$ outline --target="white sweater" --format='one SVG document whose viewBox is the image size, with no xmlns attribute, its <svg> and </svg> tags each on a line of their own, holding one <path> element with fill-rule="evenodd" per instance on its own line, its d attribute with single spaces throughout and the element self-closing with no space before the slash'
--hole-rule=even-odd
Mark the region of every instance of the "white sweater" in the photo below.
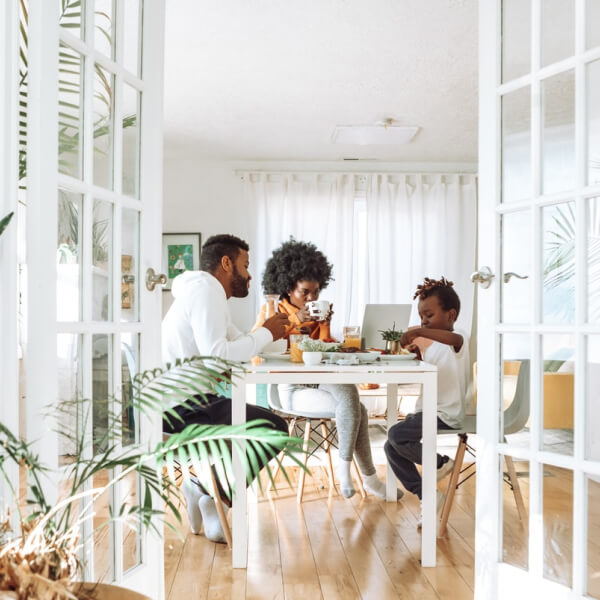
<svg viewBox="0 0 600 600">
<path fill-rule="evenodd" d="M 212 274 L 202 271 L 186 271 L 175 278 L 172 285 L 172 293 L 175 299 L 164 318 L 162 324 L 162 359 L 164 363 L 194 356 L 212 356 L 235 361 L 244 362 L 260 352 L 264 346 L 272 341 L 272 333 L 263 326 L 251 333 L 245 334 L 236 328 L 231 319 L 229 307 L 223 286 Z"/>
<path fill-rule="evenodd" d="M 463 343 L 461 348 L 457 353 L 452 346 L 435 341 L 426 349 L 423 355 L 423 360 L 438 367 L 438 392 L 437 413 L 439 418 L 450 427 L 459 428 L 462 424 L 465 413 L 465 407 L 469 402 L 472 395 L 472 387 L 470 373 L 469 338 L 463 331 L 457 330 L 455 332 L 463 336 Z M 422 400 L 420 397 L 415 408 L 415 412 L 422 412 Z"/>
</svg>

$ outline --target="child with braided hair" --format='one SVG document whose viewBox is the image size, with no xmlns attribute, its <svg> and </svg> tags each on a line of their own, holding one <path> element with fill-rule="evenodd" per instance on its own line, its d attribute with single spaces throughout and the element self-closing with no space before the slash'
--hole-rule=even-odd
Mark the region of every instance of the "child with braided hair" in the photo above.
<svg viewBox="0 0 600 600">
<path fill-rule="evenodd" d="M 419 299 L 418 310 L 422 326 L 408 329 L 401 338 L 401 345 L 415 353 L 419 358 L 438 367 L 438 385 L 437 422 L 438 430 L 450 430 L 461 427 L 468 397 L 471 393 L 470 380 L 469 340 L 465 332 L 453 329 L 460 310 L 460 300 L 451 282 L 443 277 L 439 280 L 427 278 L 417 288 L 413 299 Z M 421 499 L 422 480 L 415 464 L 422 464 L 422 405 L 420 399 L 416 405 L 414 413 L 408 415 L 389 430 L 384 449 L 392 470 L 407 490 L 415 494 Z M 437 479 L 440 480 L 452 471 L 454 461 L 448 457 L 437 454 Z M 443 504 L 444 494 L 438 491 L 437 506 L 439 511 Z"/>
</svg>

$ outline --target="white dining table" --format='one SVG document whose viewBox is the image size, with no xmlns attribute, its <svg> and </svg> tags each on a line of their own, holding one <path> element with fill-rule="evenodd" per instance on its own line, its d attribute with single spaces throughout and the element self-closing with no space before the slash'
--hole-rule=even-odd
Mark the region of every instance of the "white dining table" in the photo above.
<svg viewBox="0 0 600 600">
<path fill-rule="evenodd" d="M 353 365 L 321 364 L 313 367 L 287 360 L 268 359 L 257 365 L 243 363 L 244 371 L 238 370 L 233 372 L 234 384 L 232 390 L 232 425 L 243 424 L 246 419 L 245 407 L 247 400 L 255 398 L 255 384 L 295 383 L 300 384 L 335 383 L 378 383 L 387 385 L 387 424 L 388 430 L 397 420 L 397 393 L 399 384 L 422 384 L 423 416 L 422 496 L 423 516 L 421 534 L 421 563 L 423 567 L 434 567 L 436 563 L 436 462 L 437 406 L 437 366 L 415 360 L 378 360 L 374 363 Z M 245 485 L 236 486 L 232 506 L 232 526 L 233 548 L 232 564 L 234 568 L 247 568 L 248 534 L 247 490 Z M 387 501 L 396 503 L 398 482 L 388 463 L 386 475 L 386 489 Z M 240 455 L 233 453 L 233 468 L 235 481 L 246 481 L 245 471 Z"/>
</svg>

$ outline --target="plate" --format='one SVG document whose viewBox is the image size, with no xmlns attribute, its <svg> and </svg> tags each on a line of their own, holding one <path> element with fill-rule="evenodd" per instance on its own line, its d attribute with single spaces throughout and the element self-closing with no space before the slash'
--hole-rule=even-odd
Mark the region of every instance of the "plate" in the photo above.
<svg viewBox="0 0 600 600">
<path fill-rule="evenodd" d="M 381 354 L 379 359 L 382 361 L 392 361 L 411 360 L 416 358 L 416 353 L 409 353 L 407 354 L 391 354 L 387 355 Z"/>
<path fill-rule="evenodd" d="M 289 361 L 291 357 L 290 353 L 268 352 L 259 353 L 259 356 L 265 359 L 270 360 L 284 360 Z"/>
</svg>

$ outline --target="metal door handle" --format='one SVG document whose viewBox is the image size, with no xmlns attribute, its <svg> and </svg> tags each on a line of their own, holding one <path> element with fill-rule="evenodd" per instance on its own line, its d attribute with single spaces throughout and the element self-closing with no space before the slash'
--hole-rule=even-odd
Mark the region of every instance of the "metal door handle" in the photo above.
<svg viewBox="0 0 600 600">
<path fill-rule="evenodd" d="M 477 271 L 471 274 L 471 281 L 474 283 L 479 283 L 483 289 L 489 288 L 492 282 L 492 280 L 495 276 L 489 267 L 483 266 Z"/>
<path fill-rule="evenodd" d="M 156 273 L 153 268 L 148 268 L 146 272 L 146 287 L 149 291 L 153 291 L 157 285 L 165 285 L 167 282 L 167 278 L 165 274 L 160 273 Z"/>
<path fill-rule="evenodd" d="M 508 272 L 504 273 L 503 278 L 504 283 L 508 283 L 511 277 L 515 277 L 519 279 L 527 279 L 528 277 L 527 275 L 523 276 L 518 274 L 514 272 Z"/>
</svg>

